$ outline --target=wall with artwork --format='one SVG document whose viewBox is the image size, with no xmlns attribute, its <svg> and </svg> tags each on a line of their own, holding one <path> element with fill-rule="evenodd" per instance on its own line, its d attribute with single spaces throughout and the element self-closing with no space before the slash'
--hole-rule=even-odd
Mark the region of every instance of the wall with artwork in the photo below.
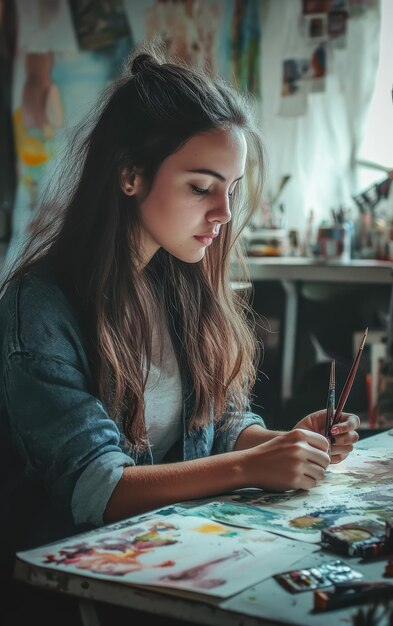
<svg viewBox="0 0 393 626">
<path fill-rule="evenodd" d="M 0 81 L 8 120 L 8 142 L 2 149 L 2 161 L 8 174 L 0 179 L 0 238 L 8 242 L 8 258 L 16 253 L 48 183 L 53 180 L 75 126 L 95 103 L 99 94 L 121 71 L 122 61 L 136 43 L 158 35 L 166 42 L 169 52 L 199 66 L 207 66 L 254 95 L 267 147 L 268 175 L 265 197 L 261 199 L 261 210 L 276 194 L 283 177 L 288 181 L 279 199 L 284 208 L 286 225 L 304 228 L 310 208 L 320 220 L 334 206 L 349 204 L 356 189 L 356 154 L 373 88 L 373 77 L 378 60 L 378 38 L 380 23 L 379 0 L 139 0 L 114 0 L 107 4 L 94 0 L 1 0 L 0 60 L 7 70 Z"/>
<path fill-rule="evenodd" d="M 16 184 L 11 208 L 9 202 L 2 208 L 13 209 L 8 231 L 4 236 L 11 238 L 7 256 L 17 255 L 20 244 L 47 185 L 56 176 L 56 166 L 63 158 L 65 149 L 75 127 L 95 103 L 101 90 L 120 74 L 123 60 L 136 43 L 159 35 L 165 42 L 170 53 L 199 66 L 206 66 L 234 80 L 241 89 L 247 88 L 259 98 L 260 91 L 259 55 L 261 36 L 260 2 L 253 0 L 243 3 L 234 1 L 216 0 L 212 2 L 143 0 L 138 3 L 118 0 L 109 3 L 75 0 L 39 0 L 33 3 L 28 0 L 14 0 L 4 6 L 3 21 L 16 40 L 12 62 L 12 79 L 10 83 L 10 116 L 14 137 L 14 154 L 8 153 L 8 162 L 16 158 Z"/>
<path fill-rule="evenodd" d="M 264 4 L 261 71 L 262 75 L 262 121 L 269 157 L 267 200 L 275 198 L 283 180 L 287 181 L 276 203 L 284 210 L 284 225 L 288 228 L 297 228 L 302 237 L 312 214 L 314 229 L 318 227 L 322 220 L 332 221 L 332 209 L 336 212 L 342 210 L 354 220 L 358 219 L 358 209 L 352 197 L 361 191 L 360 166 L 357 162 L 373 93 L 378 64 L 381 20 L 381 5 L 379 1 L 313 0 L 295 1 L 278 0 Z M 387 99 L 391 89 L 387 86 Z"/>
</svg>

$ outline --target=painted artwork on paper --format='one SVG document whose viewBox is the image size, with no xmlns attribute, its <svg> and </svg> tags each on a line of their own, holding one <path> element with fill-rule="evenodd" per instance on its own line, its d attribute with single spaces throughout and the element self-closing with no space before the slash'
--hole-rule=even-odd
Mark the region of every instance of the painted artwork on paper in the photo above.
<svg viewBox="0 0 393 626">
<path fill-rule="evenodd" d="M 124 19 L 120 20 L 118 1 L 105 9 L 106 21 L 100 20 L 99 8 L 90 6 L 78 7 L 73 15 L 71 2 L 32 2 L 28 0 L 16 0 L 18 19 L 18 46 L 13 65 L 12 88 L 12 120 L 16 154 L 17 180 L 12 218 L 12 237 L 7 249 L 4 271 L 19 255 L 39 205 L 50 191 L 54 191 L 62 169 L 68 144 L 77 125 L 95 104 L 101 92 L 121 74 L 122 63 L 134 44 L 130 28 Z M 95 24 L 95 38 L 86 36 L 87 25 L 91 26 L 93 20 Z"/>
<path fill-rule="evenodd" d="M 50 199 L 63 175 L 63 165 L 70 161 L 67 149 L 76 127 L 99 99 L 103 90 L 121 75 L 124 62 L 136 44 L 158 37 L 162 39 L 169 55 L 201 68 L 217 73 L 258 98 L 261 91 L 260 79 L 261 37 L 262 20 L 259 0 L 217 0 L 180 2 L 176 0 L 113 0 L 109 2 L 32 2 L 28 0 L 16 0 L 18 23 L 17 53 L 13 65 L 12 88 L 12 124 L 15 143 L 17 175 L 13 212 L 11 240 L 8 246 L 4 271 L 18 258 L 41 201 Z"/>
<path fill-rule="evenodd" d="M 331 525 L 341 524 L 361 519 L 365 517 L 383 521 L 393 515 L 393 451 L 389 449 L 379 449 L 375 451 L 356 450 L 343 462 L 330 468 L 319 485 L 309 491 L 297 491 L 281 493 L 267 493 L 257 489 L 242 490 L 222 497 L 217 501 L 203 501 L 197 508 L 183 509 L 183 515 L 201 515 L 220 522 L 246 528 L 261 529 L 306 542 L 317 543 L 321 541 L 321 530 Z"/>
<path fill-rule="evenodd" d="M 277 539 L 270 533 L 231 527 L 201 517 L 172 514 L 166 516 L 157 514 L 144 521 L 131 519 L 115 528 L 89 532 L 55 544 L 29 551 L 18 553 L 18 557 L 33 564 L 71 573 L 131 584 L 169 588 L 218 597 L 227 597 L 269 576 L 269 572 L 259 567 L 261 553 L 264 560 L 277 549 Z"/>
<path fill-rule="evenodd" d="M 137 43 L 158 36 L 163 40 L 169 54 L 195 66 L 220 74 L 224 78 L 232 82 L 242 91 L 247 91 L 259 99 L 261 95 L 261 58 L 262 24 L 261 6 L 259 0 L 210 0 L 206 3 L 195 0 L 180 2 L 173 0 L 144 0 L 137 3 L 126 0 L 124 6 L 132 31 Z"/>
</svg>

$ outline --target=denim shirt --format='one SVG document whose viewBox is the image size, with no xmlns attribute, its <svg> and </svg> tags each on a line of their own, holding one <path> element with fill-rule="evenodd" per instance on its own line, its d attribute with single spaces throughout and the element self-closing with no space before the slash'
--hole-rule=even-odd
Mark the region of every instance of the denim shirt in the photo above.
<svg viewBox="0 0 393 626">
<path fill-rule="evenodd" d="M 48 274 L 32 272 L 10 284 L 0 301 L 1 354 L 0 429 L 0 489 L 2 505 L 0 511 L 0 560 L 16 551 L 49 542 L 104 523 L 103 516 L 108 501 L 126 466 L 153 463 L 150 447 L 138 455 L 127 441 L 118 425 L 109 416 L 96 394 L 83 336 L 76 313 L 62 290 Z M 189 434 L 187 425 L 192 409 L 192 394 L 186 393 L 183 386 L 183 439 L 178 460 L 190 460 L 233 450 L 239 433 L 252 424 L 264 425 L 262 418 L 248 411 L 228 429 L 217 429 L 212 416 L 208 425 Z"/>
</svg>

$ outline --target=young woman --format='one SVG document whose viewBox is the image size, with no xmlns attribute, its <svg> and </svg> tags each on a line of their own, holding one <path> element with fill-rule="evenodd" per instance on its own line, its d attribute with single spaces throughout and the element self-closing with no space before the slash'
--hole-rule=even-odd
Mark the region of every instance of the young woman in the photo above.
<svg viewBox="0 0 393 626">
<path fill-rule="evenodd" d="M 130 59 L 122 79 L 107 94 L 92 128 L 84 135 L 73 175 L 64 176 L 62 194 L 34 222 L 26 250 L 4 284 L 0 308 L 1 350 L 1 410 L 0 433 L 2 566 L 9 572 L 15 551 L 46 543 L 82 530 L 186 499 L 210 496 L 249 486 L 273 490 L 310 489 L 322 478 L 329 463 L 345 459 L 357 437 L 358 417 L 344 414 L 334 434 L 336 438 L 330 456 L 324 433 L 325 410 L 303 418 L 290 433 L 266 430 L 262 418 L 249 411 L 249 395 L 254 383 L 255 341 L 249 328 L 244 304 L 229 287 L 229 262 L 234 243 L 254 207 L 245 180 L 252 180 L 255 198 L 260 197 L 263 166 L 263 151 L 259 133 L 252 120 L 252 104 L 223 82 L 196 70 L 140 50 Z"/>
</svg>

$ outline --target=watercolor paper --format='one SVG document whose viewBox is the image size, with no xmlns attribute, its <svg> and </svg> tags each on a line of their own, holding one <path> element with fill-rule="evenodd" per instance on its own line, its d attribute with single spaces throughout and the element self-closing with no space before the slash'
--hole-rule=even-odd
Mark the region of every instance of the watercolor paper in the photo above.
<svg viewBox="0 0 393 626">
<path fill-rule="evenodd" d="M 229 527 L 202 517 L 156 514 L 137 521 L 131 519 L 106 530 L 91 531 L 64 541 L 17 554 L 18 558 L 38 566 L 50 568 L 59 571 L 129 584 L 159 587 L 168 591 L 176 589 L 176 593 L 183 591 L 221 598 L 228 597 L 272 575 L 272 571 L 269 567 L 269 557 L 281 549 L 274 535 L 259 531 Z"/>
<path fill-rule="evenodd" d="M 183 515 L 202 515 L 210 519 L 240 527 L 265 530 L 291 538 L 313 543 L 320 542 L 322 529 L 332 525 L 342 524 L 368 518 L 384 521 L 393 514 L 393 451 L 389 449 L 380 449 L 373 451 L 355 449 L 343 463 L 331 466 L 327 471 L 323 480 L 314 488 L 308 491 L 296 491 L 280 493 L 269 493 L 256 489 L 242 490 L 215 500 L 203 501 L 197 508 L 183 509 Z"/>
</svg>

